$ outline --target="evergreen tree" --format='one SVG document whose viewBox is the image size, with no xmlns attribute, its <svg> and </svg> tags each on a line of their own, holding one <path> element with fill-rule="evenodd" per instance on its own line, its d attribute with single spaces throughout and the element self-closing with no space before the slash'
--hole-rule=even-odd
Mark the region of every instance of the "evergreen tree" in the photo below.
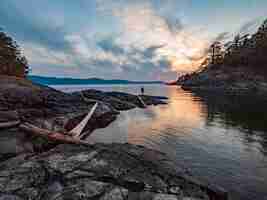
<svg viewBox="0 0 267 200">
<path fill-rule="evenodd" d="M 27 60 L 22 54 L 20 49 L 17 43 L 9 36 L 1 30 L 0 31 L 0 74 L 5 75 L 13 76 L 24 77 L 26 76 L 29 70 L 29 66 Z"/>
</svg>

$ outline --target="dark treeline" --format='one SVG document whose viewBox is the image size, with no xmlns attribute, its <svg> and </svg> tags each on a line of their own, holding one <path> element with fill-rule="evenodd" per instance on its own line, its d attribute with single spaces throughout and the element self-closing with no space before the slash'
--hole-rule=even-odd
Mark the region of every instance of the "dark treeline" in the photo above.
<svg viewBox="0 0 267 200">
<path fill-rule="evenodd" d="M 267 76 L 267 18 L 253 35 L 247 34 L 242 35 L 240 34 L 236 35 L 232 42 L 231 40 L 225 44 L 219 41 L 213 42 L 209 48 L 207 57 L 200 67 L 199 71 L 184 75 L 178 78 L 178 83 L 182 83 L 192 78 L 197 76 L 201 72 L 208 71 L 212 71 L 218 69 L 230 71 L 238 68 L 249 73 L 258 74 L 266 78 Z"/>
<path fill-rule="evenodd" d="M 4 75 L 21 77 L 25 77 L 27 74 L 29 70 L 29 68 L 27 60 L 22 54 L 20 49 L 17 43 L 9 36 L 4 32 L 0 30 L 0 75 Z"/>
<path fill-rule="evenodd" d="M 267 58 L 266 54 L 267 50 L 267 18 L 259 28 L 256 33 L 252 35 L 248 34 L 242 35 L 239 34 L 235 36 L 234 40 L 224 44 L 218 41 L 215 42 L 210 46 L 209 55 L 206 62 L 209 66 L 216 65 L 218 66 L 223 65 L 229 67 L 247 67 L 251 68 L 255 71 L 259 71 L 265 73 L 267 76 Z"/>
</svg>

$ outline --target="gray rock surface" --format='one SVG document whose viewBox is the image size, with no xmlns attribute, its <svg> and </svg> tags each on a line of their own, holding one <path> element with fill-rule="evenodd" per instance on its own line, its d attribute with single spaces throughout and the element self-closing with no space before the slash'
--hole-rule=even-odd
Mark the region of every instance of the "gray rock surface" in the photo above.
<svg viewBox="0 0 267 200">
<path fill-rule="evenodd" d="M 109 145 L 99 144 L 91 146 L 67 145 L 60 145 L 53 149 L 45 153 L 38 155 L 25 154 L 8 160 L 0 164 L 0 199 L 33 199 L 37 200 L 70 199 L 94 199 L 109 200 L 113 199 L 146 200 L 161 200 L 217 199 L 227 199 L 227 194 L 222 190 L 212 188 L 207 185 L 200 183 L 185 175 L 182 170 L 177 168 L 164 154 L 138 146 L 127 144 L 113 144 Z"/>
</svg>

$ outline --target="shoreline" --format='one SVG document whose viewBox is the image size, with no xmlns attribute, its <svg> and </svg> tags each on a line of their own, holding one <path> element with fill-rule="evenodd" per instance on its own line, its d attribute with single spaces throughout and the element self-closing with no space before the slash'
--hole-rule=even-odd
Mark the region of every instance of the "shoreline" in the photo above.
<svg viewBox="0 0 267 200">
<path fill-rule="evenodd" d="M 83 198 L 106 199 L 128 199 L 171 199 L 176 200 L 201 199 L 206 200 L 210 199 L 223 200 L 228 199 L 228 194 L 221 188 L 200 182 L 187 174 L 180 169 L 162 153 L 141 146 L 128 144 L 103 144 L 85 145 L 61 144 L 25 133 L 16 126 L 8 129 L 1 129 L 1 136 L 9 146 L 9 150 L 3 146 L 3 139 L 1 145 L 6 151 L 0 158 L 1 177 L 0 184 L 0 198 L 29 199 L 52 199 L 58 196 L 62 198 L 79 199 L 81 194 Z M 79 92 L 68 94 L 55 90 L 51 88 L 33 84 L 28 81 L 9 78 L 9 80 L 1 79 L 0 98 L 0 122 L 19 120 L 21 123 L 28 122 L 44 129 L 65 133 L 75 127 L 92 107 L 96 101 L 99 105 L 93 117 L 85 127 L 85 132 L 88 136 L 95 129 L 107 126 L 114 121 L 121 111 L 144 107 L 136 95 L 118 92 L 103 92 L 95 90 L 86 90 L 82 92 L 82 97 Z M 165 104 L 166 97 L 140 96 L 146 105 L 154 105 Z"/>
<path fill-rule="evenodd" d="M 176 85 L 181 86 L 181 88 L 185 90 L 196 91 L 203 91 L 220 94 L 239 95 L 258 96 L 267 97 L 267 79 L 263 76 L 252 71 L 242 67 L 230 68 L 226 66 L 211 66 L 202 70 L 202 71 L 182 76 L 177 80 Z"/>
</svg>

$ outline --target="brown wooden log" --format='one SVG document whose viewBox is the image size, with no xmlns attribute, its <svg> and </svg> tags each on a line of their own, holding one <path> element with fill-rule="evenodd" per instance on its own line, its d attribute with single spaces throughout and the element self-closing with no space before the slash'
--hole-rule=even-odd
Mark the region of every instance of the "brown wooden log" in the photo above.
<svg viewBox="0 0 267 200">
<path fill-rule="evenodd" d="M 66 135 L 62 133 L 55 132 L 43 129 L 40 128 L 31 124 L 27 123 L 24 123 L 20 125 L 19 128 L 24 131 L 32 134 L 38 136 L 43 137 L 49 140 L 58 142 L 62 143 L 77 144 L 88 144 L 88 143 L 79 139 L 74 138 L 70 136 Z"/>
<path fill-rule="evenodd" d="M 9 122 L 1 122 L 0 125 L 0 129 L 5 129 L 14 127 L 19 125 L 20 123 L 20 121 L 11 121 Z"/>
</svg>

